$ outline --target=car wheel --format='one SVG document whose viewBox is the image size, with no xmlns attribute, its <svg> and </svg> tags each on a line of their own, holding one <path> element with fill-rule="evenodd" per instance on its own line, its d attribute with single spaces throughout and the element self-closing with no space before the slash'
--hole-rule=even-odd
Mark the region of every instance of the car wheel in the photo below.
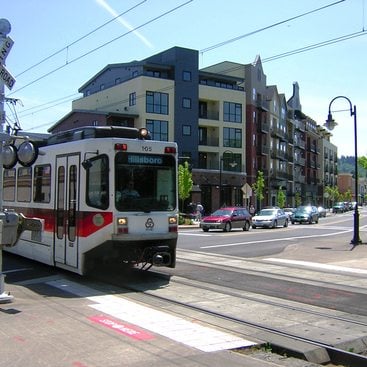
<svg viewBox="0 0 367 367">
<path fill-rule="evenodd" d="M 313 217 L 310 217 L 308 223 L 311 224 L 313 223 L 312 218 Z"/>
<path fill-rule="evenodd" d="M 255 229 L 256 229 L 256 225 L 252 225 L 252 228 Z"/>
<path fill-rule="evenodd" d="M 243 231 L 249 231 L 250 227 L 250 223 L 247 221 L 246 220 L 243 228 Z"/>
<path fill-rule="evenodd" d="M 272 223 L 274 224 L 270 227 L 272 228 L 276 228 L 277 226 L 278 225 L 276 220 Z"/>
<path fill-rule="evenodd" d="M 284 225 L 284 227 L 288 227 L 288 219 L 286 219 Z"/>
<path fill-rule="evenodd" d="M 295 221 L 291 221 L 292 225 L 295 224 Z"/>
<path fill-rule="evenodd" d="M 204 233 L 205 232 L 208 232 L 209 230 L 209 228 L 203 228 Z"/>
<path fill-rule="evenodd" d="M 318 219 L 317 217 L 315 220 L 316 225 L 317 224 L 319 220 Z"/>
<path fill-rule="evenodd" d="M 231 223 L 229 222 L 227 222 L 224 227 L 223 231 L 226 232 L 232 231 L 231 230 Z"/>
</svg>

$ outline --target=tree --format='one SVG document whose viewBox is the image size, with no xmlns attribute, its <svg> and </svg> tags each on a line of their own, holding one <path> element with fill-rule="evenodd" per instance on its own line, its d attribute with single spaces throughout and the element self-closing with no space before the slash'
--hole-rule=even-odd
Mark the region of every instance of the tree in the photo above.
<svg viewBox="0 0 367 367">
<path fill-rule="evenodd" d="M 328 194 L 327 199 L 331 201 L 332 205 L 333 205 L 335 201 L 339 200 L 340 195 L 339 190 L 337 186 L 326 186 L 324 192 Z"/>
<path fill-rule="evenodd" d="M 301 194 L 297 191 L 295 195 L 295 206 L 297 207 L 301 205 L 302 203 L 302 201 Z"/>
<path fill-rule="evenodd" d="M 262 171 L 258 171 L 256 183 L 253 183 L 252 188 L 257 198 L 259 205 L 259 207 L 257 208 L 261 209 L 261 205 L 262 201 L 264 198 L 263 191 L 264 193 L 265 183 L 264 176 Z"/>
<path fill-rule="evenodd" d="M 280 186 L 278 191 L 277 194 L 277 203 L 280 208 L 284 208 L 286 200 L 286 196 L 282 188 L 282 186 Z"/>
<path fill-rule="evenodd" d="M 192 178 L 192 174 L 189 168 L 189 164 L 186 160 L 182 166 L 181 163 L 178 167 L 178 194 L 179 198 L 181 201 L 181 211 L 183 211 L 184 201 L 189 197 L 192 190 L 193 182 Z"/>
<path fill-rule="evenodd" d="M 365 156 L 361 156 L 363 157 L 359 157 L 358 160 L 358 164 L 362 167 L 367 170 L 367 157 Z"/>
</svg>

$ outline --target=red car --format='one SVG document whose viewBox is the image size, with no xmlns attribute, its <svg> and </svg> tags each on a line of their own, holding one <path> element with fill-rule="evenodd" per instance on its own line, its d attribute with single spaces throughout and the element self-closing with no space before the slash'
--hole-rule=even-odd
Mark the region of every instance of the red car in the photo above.
<svg viewBox="0 0 367 367">
<path fill-rule="evenodd" d="M 221 229 L 226 232 L 230 232 L 232 228 L 241 228 L 245 231 L 249 230 L 252 224 L 252 218 L 250 214 L 246 208 L 240 207 L 224 207 L 217 210 L 210 215 L 203 217 L 200 222 L 200 226 L 203 231 L 207 232 L 211 229 Z"/>
</svg>

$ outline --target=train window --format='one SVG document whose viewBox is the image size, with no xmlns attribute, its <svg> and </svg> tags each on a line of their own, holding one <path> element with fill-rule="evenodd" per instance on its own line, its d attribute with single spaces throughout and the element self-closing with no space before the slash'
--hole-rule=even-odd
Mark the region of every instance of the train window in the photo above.
<svg viewBox="0 0 367 367">
<path fill-rule="evenodd" d="M 31 201 L 32 185 L 32 168 L 30 167 L 19 167 L 17 173 L 18 177 L 17 178 L 17 201 L 22 202 L 29 202 Z"/>
<path fill-rule="evenodd" d="M 115 204 L 117 209 L 121 211 L 134 211 L 138 210 L 147 212 L 152 211 L 168 211 L 176 209 L 176 186 L 175 163 L 175 158 L 169 155 L 145 154 L 118 152 L 115 159 Z"/>
<path fill-rule="evenodd" d="M 51 167 L 48 163 L 47 165 L 38 165 L 34 167 L 34 181 L 33 198 L 34 202 L 46 203 L 50 203 L 51 187 Z"/>
<path fill-rule="evenodd" d="M 89 159 L 90 165 L 86 170 L 87 179 L 86 180 L 86 205 L 97 208 L 104 210 L 108 208 L 109 204 L 109 163 L 107 155 L 102 155 Z"/>
<path fill-rule="evenodd" d="M 57 237 L 58 239 L 62 239 L 64 235 L 64 211 L 65 207 L 64 202 L 65 178 L 65 168 L 64 166 L 60 166 L 58 167 L 57 178 L 57 204 L 56 219 L 57 233 Z"/>
<path fill-rule="evenodd" d="M 76 199 L 77 173 L 77 169 L 75 165 L 71 165 L 69 171 L 69 197 L 68 220 L 68 235 L 69 241 L 75 242 L 76 232 Z"/>
<path fill-rule="evenodd" d="M 3 200 L 12 201 L 16 200 L 15 199 L 15 192 L 16 176 L 15 169 L 6 169 L 4 170 L 3 179 Z"/>
</svg>

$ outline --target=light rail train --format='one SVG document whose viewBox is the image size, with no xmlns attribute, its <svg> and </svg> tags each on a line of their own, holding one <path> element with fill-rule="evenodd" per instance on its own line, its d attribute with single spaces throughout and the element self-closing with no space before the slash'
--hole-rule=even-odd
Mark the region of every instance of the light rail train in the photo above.
<svg viewBox="0 0 367 367">
<path fill-rule="evenodd" d="M 85 127 L 55 134 L 33 144 L 35 149 L 31 150 L 27 141 L 23 142 L 24 146 L 15 138 L 13 144 L 3 148 L 4 165 L 3 176 L 3 209 L 21 213 L 28 217 L 41 218 L 43 227 L 42 232 L 24 232 L 15 246 L 3 248 L 7 251 L 54 266 L 69 270 L 82 275 L 93 269 L 96 262 L 114 262 L 129 263 L 147 270 L 153 265 L 175 267 L 178 229 L 177 162 L 177 143 L 150 140 L 147 129 L 115 127 Z M 17 159 L 9 158 L 8 153 L 17 154 Z M 21 155 L 27 157 L 26 163 L 20 159 Z"/>
</svg>

